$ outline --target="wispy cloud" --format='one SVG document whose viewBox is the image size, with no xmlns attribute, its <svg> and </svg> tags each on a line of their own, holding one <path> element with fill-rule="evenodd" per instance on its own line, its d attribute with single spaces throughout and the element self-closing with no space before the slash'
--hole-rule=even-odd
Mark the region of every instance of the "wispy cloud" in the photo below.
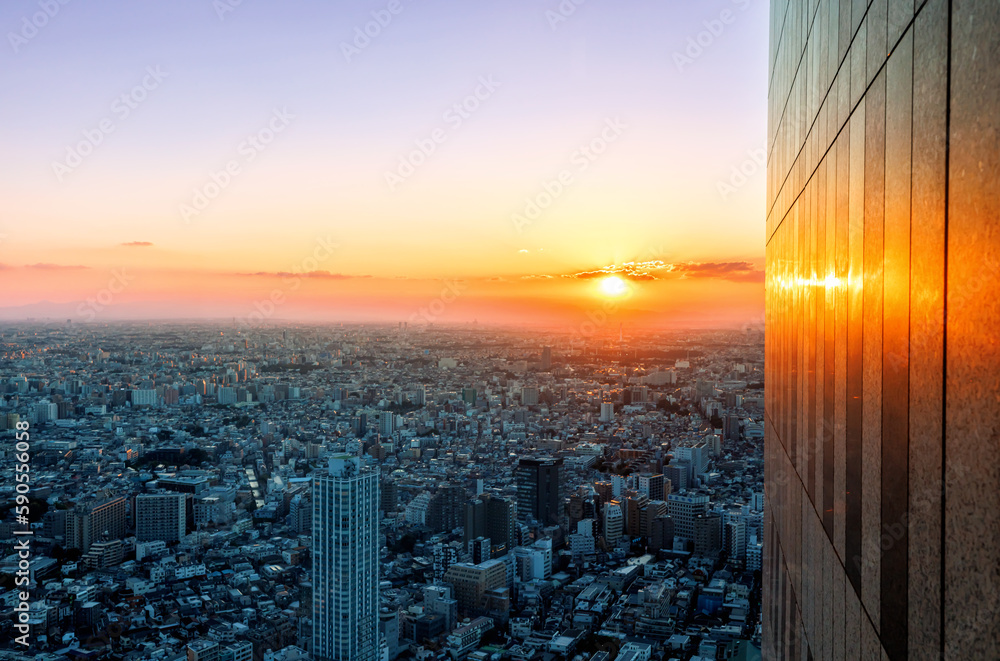
<svg viewBox="0 0 1000 661">
<path fill-rule="evenodd" d="M 263 271 L 248 273 L 239 273 L 238 276 L 253 277 L 269 277 L 273 278 L 282 277 L 298 277 L 337 280 L 360 279 L 366 279 L 374 277 L 370 275 L 354 275 L 337 273 L 333 273 L 323 270 L 317 270 L 306 272 L 267 272 Z"/>
<path fill-rule="evenodd" d="M 741 282 L 763 282 L 765 273 L 750 262 L 699 263 L 673 264 L 673 271 L 681 273 L 682 277 L 701 278 L 717 278 Z"/>
<path fill-rule="evenodd" d="M 713 278 L 739 282 L 764 282 L 764 272 L 749 261 L 731 262 L 693 262 L 667 263 L 660 260 L 636 261 L 602 267 L 597 269 L 561 275 L 565 278 L 580 279 L 591 279 L 615 276 L 634 281 L 645 281 L 678 278 L 682 279 L 695 278 Z"/>
<path fill-rule="evenodd" d="M 626 262 L 620 265 L 611 265 L 590 271 L 585 271 L 567 275 L 563 277 L 582 279 L 588 279 L 599 278 L 614 275 L 626 279 L 639 281 L 644 280 L 653 280 L 657 279 L 656 273 L 670 267 L 659 260 L 654 260 L 645 262 Z"/>
<path fill-rule="evenodd" d="M 125 242 L 120 244 L 120 246 L 127 247 L 150 247 L 154 245 L 152 242 L 144 241 L 133 241 L 131 242 Z"/>
<path fill-rule="evenodd" d="M 63 265 L 48 263 L 37 263 L 30 265 L 26 265 L 23 267 L 27 269 L 46 270 L 80 270 L 89 269 L 89 267 L 81 265 Z"/>
</svg>

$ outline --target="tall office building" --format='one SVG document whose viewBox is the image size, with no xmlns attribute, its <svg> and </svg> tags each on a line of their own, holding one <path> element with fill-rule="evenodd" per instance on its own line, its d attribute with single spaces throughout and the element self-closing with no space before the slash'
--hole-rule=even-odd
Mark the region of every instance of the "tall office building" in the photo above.
<svg viewBox="0 0 1000 661">
<path fill-rule="evenodd" d="M 638 477 L 638 484 L 640 493 L 646 495 L 649 499 L 654 501 L 663 500 L 665 496 L 664 489 L 664 474 L 640 473 Z"/>
<path fill-rule="evenodd" d="M 458 601 L 452 597 L 453 591 L 450 586 L 439 584 L 424 585 L 421 590 L 423 597 L 423 609 L 425 613 L 442 616 L 444 620 L 444 631 L 448 632 L 454 629 L 458 621 Z"/>
<path fill-rule="evenodd" d="M 474 498 L 466 502 L 464 509 L 463 542 L 467 545 L 473 540 L 484 536 L 486 528 L 486 508 L 485 501 L 481 498 Z"/>
<path fill-rule="evenodd" d="M 693 554 L 698 555 L 709 555 L 720 550 L 722 546 L 723 536 L 721 516 L 716 512 L 710 512 L 704 515 L 698 514 L 693 521 L 694 536 L 693 541 Z"/>
<path fill-rule="evenodd" d="M 463 525 L 467 494 L 465 488 L 459 484 L 443 483 L 436 491 L 429 502 L 426 520 L 426 525 L 434 532 L 450 531 Z"/>
<path fill-rule="evenodd" d="M 567 503 L 567 511 L 569 522 L 569 527 L 571 530 L 575 528 L 579 522 L 585 519 L 592 519 L 596 518 L 600 510 L 597 494 L 593 488 L 589 486 L 581 486 L 576 493 L 571 494 Z"/>
<path fill-rule="evenodd" d="M 483 494 L 477 498 L 469 501 L 465 505 L 464 540 L 466 544 L 480 537 L 489 538 L 491 546 L 491 557 L 496 558 L 503 556 L 514 546 L 517 512 L 516 504 L 511 500 L 488 494 Z"/>
<path fill-rule="evenodd" d="M 484 537 L 478 537 L 469 541 L 466 546 L 466 550 L 471 557 L 474 564 L 480 563 L 486 560 L 492 559 L 492 550 L 491 539 Z"/>
<path fill-rule="evenodd" d="M 673 545 L 674 531 L 673 520 L 667 515 L 661 515 L 652 520 L 650 528 L 650 548 L 656 550 L 667 549 L 671 549 Z"/>
<path fill-rule="evenodd" d="M 697 533 L 696 518 L 707 516 L 710 503 L 709 496 L 702 494 L 690 494 L 686 495 L 670 494 L 667 499 L 668 513 L 674 524 L 674 535 L 693 542 Z"/>
<path fill-rule="evenodd" d="M 614 488 L 614 484 L 608 480 L 603 480 L 594 482 L 594 488 L 600 502 L 601 503 L 609 502 L 611 500 L 615 497 Z"/>
<path fill-rule="evenodd" d="M 1000 421 L 1000 346 L 995 339 L 1000 320 L 1000 52 L 1000 4 L 996 0 L 838 1 L 776 0 L 772 1 L 767 182 L 767 394 L 763 623 L 765 658 L 996 659 L 1000 636 L 1000 464 L 996 459 Z"/>
<path fill-rule="evenodd" d="M 521 458 L 515 471 L 518 503 L 518 519 L 523 520 L 532 517 L 543 525 L 560 524 L 562 501 L 561 472 L 563 462 L 562 458 Z"/>
<path fill-rule="evenodd" d="M 641 536 L 642 513 L 650 502 L 647 495 L 630 493 L 624 500 L 623 506 L 623 510 L 625 517 L 625 534 L 632 538 Z"/>
<path fill-rule="evenodd" d="M 451 544 L 437 543 L 431 546 L 432 568 L 432 575 L 435 582 L 440 581 L 449 567 L 458 561 L 458 554 L 460 549 Z"/>
<path fill-rule="evenodd" d="M 138 494 L 135 499 L 136 519 L 136 538 L 137 542 L 153 541 L 176 542 L 181 540 L 186 533 L 187 515 L 186 501 L 187 495 L 180 493 L 169 493 L 165 494 Z"/>
<path fill-rule="evenodd" d="M 674 449 L 675 462 L 679 464 L 686 462 L 690 465 L 690 472 L 688 476 L 689 482 L 693 483 L 693 481 L 697 476 L 705 471 L 708 465 L 710 450 L 706 442 L 701 441 L 691 446 L 682 446 Z"/>
<path fill-rule="evenodd" d="M 678 491 L 687 489 L 689 485 L 688 477 L 691 471 L 689 461 L 682 463 L 672 463 L 667 465 L 663 469 L 666 480 L 671 486 L 672 490 Z"/>
<path fill-rule="evenodd" d="M 381 411 L 379 414 L 379 433 L 383 436 L 391 436 L 395 430 L 395 413 L 388 411 Z"/>
<path fill-rule="evenodd" d="M 605 540 L 610 544 L 614 545 L 618 542 L 624 533 L 624 512 L 620 503 L 616 499 L 604 504 L 602 508 L 602 525 Z"/>
<path fill-rule="evenodd" d="M 466 616 L 474 615 L 484 611 L 486 604 L 486 593 L 491 590 L 505 587 L 507 583 L 507 566 L 502 560 L 491 559 L 476 565 L 469 563 L 455 563 L 450 566 L 444 576 L 444 582 L 453 586 L 459 613 Z"/>
<path fill-rule="evenodd" d="M 78 504 L 63 516 L 63 531 L 66 547 L 79 549 L 86 554 L 92 544 L 103 540 L 116 540 L 125 538 L 127 501 L 124 495 L 108 499 Z"/>
<path fill-rule="evenodd" d="M 552 350 L 550 346 L 546 346 L 542 348 L 541 361 L 541 371 L 547 371 L 551 369 L 552 361 Z"/>
<path fill-rule="evenodd" d="M 376 469 L 362 468 L 358 457 L 351 455 L 336 455 L 330 459 L 328 473 L 314 475 L 313 490 L 313 516 L 312 581 L 313 585 L 312 658 L 321 661 L 373 661 L 378 656 L 378 569 L 379 547 L 378 542 L 379 474 Z"/>
<path fill-rule="evenodd" d="M 397 483 L 393 480 L 387 479 L 382 481 L 380 497 L 380 508 L 383 513 L 394 513 L 397 507 L 398 501 L 398 488 Z"/>
<path fill-rule="evenodd" d="M 665 500 L 650 500 L 641 507 L 639 511 L 639 535 L 645 538 L 649 538 L 652 535 L 653 523 L 656 519 L 662 516 L 668 516 L 668 506 Z"/>
</svg>

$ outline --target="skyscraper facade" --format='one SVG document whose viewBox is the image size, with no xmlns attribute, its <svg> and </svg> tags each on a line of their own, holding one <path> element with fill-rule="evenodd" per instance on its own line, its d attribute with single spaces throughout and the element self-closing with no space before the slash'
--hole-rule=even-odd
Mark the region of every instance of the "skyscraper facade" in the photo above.
<svg viewBox="0 0 1000 661">
<path fill-rule="evenodd" d="M 378 577 L 379 473 L 376 469 L 362 468 L 358 457 L 351 455 L 337 455 L 330 459 L 328 475 L 316 474 L 313 485 L 313 537 L 312 560 L 313 603 L 312 656 L 318 661 L 374 661 L 378 652 Z"/>
<path fill-rule="evenodd" d="M 86 553 L 90 548 L 91 544 L 105 539 L 114 540 L 124 538 L 126 530 L 126 520 L 127 502 L 124 495 L 104 500 L 78 504 L 64 516 L 64 534 L 66 548 L 77 548 Z"/>
<path fill-rule="evenodd" d="M 557 458 L 521 458 L 515 471 L 518 505 L 518 518 L 522 520 L 533 518 L 543 525 L 551 525 L 560 523 L 562 500 L 561 472 L 563 461 Z"/>
<path fill-rule="evenodd" d="M 381 411 L 379 414 L 379 434 L 387 437 L 392 435 L 395 430 L 395 414 L 390 411 Z"/>
<path fill-rule="evenodd" d="M 186 533 L 187 515 L 186 502 L 187 496 L 183 494 L 168 493 L 170 494 L 141 494 L 135 497 L 136 523 L 136 538 L 138 542 L 153 541 L 176 542 L 181 540 Z"/>
<path fill-rule="evenodd" d="M 507 570 L 506 565 L 502 560 L 491 559 L 476 565 L 469 563 L 455 563 L 450 566 L 444 576 L 444 582 L 453 586 L 459 613 L 466 616 L 470 616 L 484 611 L 486 599 L 486 594 L 489 590 L 505 587 L 507 579 Z"/>
<path fill-rule="evenodd" d="M 464 530 L 464 543 L 468 544 L 477 538 L 483 537 L 490 540 L 491 548 L 491 557 L 497 558 L 506 554 L 514 545 L 517 509 L 514 501 L 489 494 L 484 494 L 465 503 Z"/>
<path fill-rule="evenodd" d="M 838 1 L 773 0 L 771 7 L 767 197 L 767 367 L 763 625 L 765 659 L 996 659 L 1000 635 L 1000 465 L 996 458 L 1000 420 L 1000 346 L 995 339 L 1000 323 L 1000 98 L 1000 4 L 996 0 Z"/>
<path fill-rule="evenodd" d="M 689 494 L 685 495 L 671 494 L 667 499 L 669 517 L 673 520 L 675 536 L 681 537 L 689 541 L 694 541 L 696 534 L 696 519 L 708 515 L 710 503 L 709 496 L 702 494 Z"/>
<path fill-rule="evenodd" d="M 463 525 L 464 521 L 464 508 L 467 498 L 465 488 L 458 484 L 444 483 L 438 487 L 429 504 L 426 522 L 427 526 L 435 532 L 450 531 Z"/>
<path fill-rule="evenodd" d="M 516 505 L 512 500 L 496 497 L 491 497 L 486 500 L 486 527 L 485 534 L 491 541 L 493 558 L 500 557 L 514 547 L 516 524 Z"/>
<path fill-rule="evenodd" d="M 665 496 L 664 489 L 664 474 L 640 473 L 638 477 L 639 485 L 639 491 L 645 495 L 651 500 L 663 500 Z"/>
</svg>

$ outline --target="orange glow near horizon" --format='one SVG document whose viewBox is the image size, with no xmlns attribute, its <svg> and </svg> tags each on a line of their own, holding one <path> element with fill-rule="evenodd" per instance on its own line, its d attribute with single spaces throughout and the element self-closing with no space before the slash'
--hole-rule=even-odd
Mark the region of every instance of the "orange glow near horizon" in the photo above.
<svg viewBox="0 0 1000 661">
<path fill-rule="evenodd" d="M 315 265 L 308 258 L 284 271 L 169 269 L 133 266 L 106 268 L 38 263 L 0 268 L 0 286 L 6 291 L 7 319 L 44 318 L 98 323 L 123 319 L 233 319 L 254 323 L 287 321 L 406 322 L 413 324 L 458 324 L 476 322 L 495 324 L 577 326 L 597 317 L 610 328 L 621 324 L 646 327 L 731 327 L 759 317 L 764 291 L 756 271 L 745 271 L 732 279 L 722 264 L 698 265 L 697 278 L 679 268 L 663 269 L 640 283 L 614 274 L 615 267 L 601 267 L 613 274 L 592 278 L 587 268 L 565 273 L 454 278 L 394 278 L 336 273 L 318 258 Z M 707 267 L 717 267 L 722 275 L 704 276 Z"/>
<path fill-rule="evenodd" d="M 201 19 L 206 3 L 142 3 L 136 11 L 119 12 L 112 3 L 89 3 L 88 13 L 60 18 L 5 71 L 8 87 L 19 90 L 18 102 L 0 106 L 7 131 L 0 171 L 0 292 L 0 320 L 49 319 L 74 320 L 236 318 L 401 321 L 415 316 L 417 323 L 579 324 L 590 315 L 623 324 L 731 325 L 763 314 L 766 87 L 768 13 L 766 3 L 738 2 L 739 26 L 688 69 L 664 54 L 718 11 L 695 3 L 597 3 L 557 32 L 537 3 L 469 3 L 461 12 L 445 2 L 406 12 L 371 48 L 348 56 L 342 47 L 371 17 L 352 3 L 309 3 L 294 12 L 282 3 L 257 3 L 219 24 Z M 86 55 L 71 34 L 89 34 L 99 31 Z M 23 11 L 6 2 L 8 25 L 20 25 Z"/>
</svg>

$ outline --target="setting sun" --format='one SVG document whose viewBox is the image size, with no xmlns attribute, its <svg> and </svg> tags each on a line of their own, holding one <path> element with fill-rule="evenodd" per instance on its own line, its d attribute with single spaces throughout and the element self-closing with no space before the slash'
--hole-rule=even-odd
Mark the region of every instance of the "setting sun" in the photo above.
<svg viewBox="0 0 1000 661">
<path fill-rule="evenodd" d="M 607 296 L 619 296 L 625 293 L 627 289 L 627 286 L 623 279 L 617 276 L 609 276 L 600 281 L 600 288 L 603 294 Z"/>
</svg>

